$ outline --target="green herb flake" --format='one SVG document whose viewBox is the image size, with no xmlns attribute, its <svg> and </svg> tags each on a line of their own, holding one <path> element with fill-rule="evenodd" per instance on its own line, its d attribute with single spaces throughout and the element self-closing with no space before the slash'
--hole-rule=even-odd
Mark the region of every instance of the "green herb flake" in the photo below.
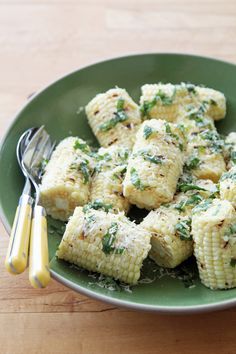
<svg viewBox="0 0 236 354">
<path fill-rule="evenodd" d="M 87 154 L 90 153 L 90 147 L 86 144 L 88 143 L 86 143 L 81 140 L 76 140 L 74 144 L 74 148 L 75 150 L 79 149 L 83 152 Z"/>
<path fill-rule="evenodd" d="M 207 199 L 203 201 L 195 207 L 194 208 L 192 211 L 193 214 L 201 212 L 208 210 L 208 209 L 212 204 L 213 200 L 211 199 Z"/>
<path fill-rule="evenodd" d="M 119 123 L 126 121 L 128 118 L 124 108 L 124 103 L 125 103 L 124 99 L 120 98 L 117 102 L 117 107 L 116 105 L 117 110 L 114 114 L 114 117 L 112 118 L 108 121 L 104 123 L 99 126 L 99 130 L 106 132 L 110 130 L 116 126 Z"/>
<path fill-rule="evenodd" d="M 223 181 L 229 179 L 236 182 L 236 171 L 232 170 L 234 171 L 230 171 L 223 173 L 220 179 L 220 181 Z"/>
<path fill-rule="evenodd" d="M 153 128 L 152 128 L 149 126 L 145 125 L 143 129 L 143 135 L 146 140 L 149 138 L 154 131 Z"/>
<path fill-rule="evenodd" d="M 197 92 L 196 93 L 196 89 L 195 85 L 188 83 L 186 84 L 186 88 L 189 93 L 196 94 Z"/>
<path fill-rule="evenodd" d="M 179 136 L 173 133 L 169 124 L 165 122 L 165 129 L 167 134 L 168 134 L 178 142 L 179 140 Z M 182 143 L 179 143 L 179 148 L 182 152 L 184 148 L 184 147 Z"/>
<path fill-rule="evenodd" d="M 193 184 L 183 183 L 182 184 L 178 184 L 178 187 L 179 191 L 184 192 L 184 193 L 191 190 L 194 190 L 207 191 L 206 189 Z"/>
<path fill-rule="evenodd" d="M 112 204 L 107 204 L 102 201 L 103 200 L 97 199 L 93 201 L 94 202 L 89 203 L 83 207 L 83 211 L 86 212 L 91 209 L 100 210 L 104 210 L 105 212 L 109 212 L 109 210 L 113 208 Z"/>
<path fill-rule="evenodd" d="M 176 233 L 180 238 L 182 240 L 192 240 L 191 231 L 191 220 L 189 217 L 188 219 L 178 222 L 175 227 Z"/>
<path fill-rule="evenodd" d="M 114 221 L 108 229 L 107 232 L 103 237 L 102 240 L 103 251 L 105 254 L 109 254 L 112 252 L 114 252 L 116 254 L 121 254 L 123 253 L 125 249 L 123 247 L 119 248 L 114 247 L 114 244 L 116 239 L 116 235 L 118 231 L 118 224 L 115 222 Z"/>
<path fill-rule="evenodd" d="M 130 175 L 131 173 L 131 180 L 132 184 L 136 187 L 136 189 L 143 191 L 145 188 L 140 179 L 136 169 L 135 168 L 131 168 Z"/>
<path fill-rule="evenodd" d="M 88 165 L 88 161 L 85 160 L 83 161 L 79 164 L 79 168 L 81 172 L 83 175 L 83 184 L 87 184 L 89 182 L 90 176 Z"/>
<path fill-rule="evenodd" d="M 204 131 L 200 133 L 200 135 L 202 139 L 207 141 L 209 146 L 208 146 L 212 152 L 217 153 L 222 152 L 222 150 L 224 146 L 224 141 L 216 131 L 207 129 L 207 130 Z"/>
<path fill-rule="evenodd" d="M 198 157 L 194 156 L 190 157 L 186 163 L 186 167 L 188 170 L 197 169 L 195 168 L 199 167 L 200 163 L 200 159 Z"/>
<path fill-rule="evenodd" d="M 232 164 L 236 164 L 236 151 L 232 150 L 234 151 L 231 151 L 230 156 L 230 160 L 234 163 Z"/>
<path fill-rule="evenodd" d="M 203 199 L 200 194 L 197 193 L 192 195 L 187 199 L 183 200 L 179 203 L 174 206 L 174 208 L 180 211 L 185 211 L 185 207 L 189 205 L 191 205 L 193 206 L 202 201 Z"/>
<path fill-rule="evenodd" d="M 171 105 L 173 102 L 173 101 L 175 94 L 175 90 L 173 93 L 171 97 L 170 97 L 163 92 L 164 91 L 159 90 L 155 96 L 151 101 L 144 101 L 144 102 L 140 109 L 142 116 L 145 117 L 150 118 L 150 112 L 155 106 L 158 102 L 161 102 L 163 106 Z"/>
<path fill-rule="evenodd" d="M 161 164 L 163 163 L 165 159 L 164 156 L 160 155 L 153 155 L 144 150 L 143 152 L 142 150 L 139 152 L 140 154 L 144 159 L 145 160 L 151 162 L 155 164 Z"/>
</svg>

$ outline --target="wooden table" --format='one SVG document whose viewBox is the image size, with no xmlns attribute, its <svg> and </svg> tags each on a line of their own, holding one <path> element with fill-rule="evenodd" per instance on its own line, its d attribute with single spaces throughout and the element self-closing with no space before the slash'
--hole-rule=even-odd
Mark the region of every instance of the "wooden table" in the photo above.
<svg viewBox="0 0 236 354">
<path fill-rule="evenodd" d="M 145 0 L 7 0 L 0 0 L 0 126 L 2 135 L 10 123 L 15 112 L 25 101 L 29 95 L 64 73 L 105 58 L 140 52 L 184 52 L 211 56 L 236 62 L 236 0 Z M 133 312 L 126 309 L 119 309 L 107 304 L 95 301 L 78 294 L 53 281 L 46 290 L 33 290 L 28 283 L 27 273 L 16 277 L 8 275 L 3 266 L 8 240 L 7 234 L 1 225 L 0 251 L 1 257 L 0 268 L 0 354 L 56 353 L 111 354 L 121 353 L 134 354 L 144 353 L 173 354 L 217 353 L 236 354 L 236 309 L 213 313 L 188 316 L 175 316 Z"/>
</svg>

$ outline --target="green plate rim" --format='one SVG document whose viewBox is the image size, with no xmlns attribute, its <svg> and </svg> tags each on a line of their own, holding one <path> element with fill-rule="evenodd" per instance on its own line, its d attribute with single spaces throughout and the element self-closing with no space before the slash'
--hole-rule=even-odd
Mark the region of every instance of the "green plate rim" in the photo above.
<svg viewBox="0 0 236 354">
<path fill-rule="evenodd" d="M 105 295 L 97 293 L 74 283 L 58 274 L 57 272 L 50 270 L 52 277 L 59 282 L 77 292 L 95 299 L 101 301 L 114 305 L 127 308 L 134 310 L 174 314 L 187 314 L 213 311 L 220 310 L 232 307 L 236 305 L 236 299 L 224 300 L 212 304 L 185 306 L 165 306 L 134 303 L 128 301 L 115 299 Z M 159 52 L 145 52 L 143 53 L 132 54 L 109 58 L 104 60 L 97 61 L 88 65 L 82 66 L 59 77 L 48 84 L 30 97 L 20 109 L 16 112 L 0 142 L 0 157 L 2 153 L 2 148 L 8 135 L 13 128 L 19 116 L 29 103 L 51 86 L 69 76 L 74 74 L 79 71 L 85 69 L 104 63 L 131 57 L 135 58 L 136 57 L 152 55 L 163 56 L 174 56 L 204 59 L 217 62 L 222 63 L 236 67 L 236 64 L 232 62 L 205 56 L 187 53 L 165 52 L 157 53 Z M 11 227 L 8 222 L 3 211 L 1 200 L 0 202 L 0 218 L 7 233 L 10 234 Z"/>
</svg>

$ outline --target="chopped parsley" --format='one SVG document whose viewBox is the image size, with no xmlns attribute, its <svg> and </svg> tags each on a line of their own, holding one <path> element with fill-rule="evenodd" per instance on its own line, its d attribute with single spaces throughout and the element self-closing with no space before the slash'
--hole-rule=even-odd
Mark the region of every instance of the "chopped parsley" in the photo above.
<svg viewBox="0 0 236 354">
<path fill-rule="evenodd" d="M 197 169 L 195 168 L 199 167 L 200 163 L 200 159 L 199 158 L 195 156 L 191 156 L 188 160 L 185 165 L 188 170 Z"/>
<path fill-rule="evenodd" d="M 112 160 L 112 158 L 110 154 L 108 153 L 104 153 L 103 155 L 99 154 L 96 155 L 96 160 L 97 162 L 95 168 L 95 172 L 99 172 L 101 171 L 103 166 L 106 166 L 106 163 Z"/>
<path fill-rule="evenodd" d="M 81 172 L 83 175 L 83 184 L 87 184 L 89 181 L 90 175 L 88 166 L 88 162 L 89 161 L 85 160 L 83 161 L 79 164 L 79 168 Z"/>
<path fill-rule="evenodd" d="M 179 191 L 184 192 L 184 193 L 191 190 L 195 190 L 206 191 L 206 189 L 190 183 L 181 183 L 183 184 L 178 184 L 178 187 Z"/>
<path fill-rule="evenodd" d="M 132 184 L 136 187 L 136 189 L 143 191 L 145 188 L 140 179 L 136 169 L 135 168 L 131 168 L 131 173 L 130 171 L 131 176 L 131 180 Z"/>
<path fill-rule="evenodd" d="M 124 103 L 125 103 L 124 99 L 120 98 L 117 102 L 117 107 L 116 105 L 117 110 L 114 114 L 114 117 L 112 118 L 108 121 L 104 123 L 99 126 L 99 130 L 106 132 L 110 130 L 116 126 L 119 123 L 126 121 L 128 118 L 124 108 Z"/>
<path fill-rule="evenodd" d="M 112 178 L 115 179 L 121 180 L 123 181 L 125 173 L 126 173 L 127 169 L 126 165 L 125 167 L 123 167 L 120 171 L 113 173 Z"/>
<path fill-rule="evenodd" d="M 86 144 L 88 143 L 83 142 L 81 139 L 77 139 L 79 140 L 76 140 L 74 144 L 74 148 L 75 150 L 79 149 L 83 152 L 87 154 L 90 153 L 90 147 Z"/>
<path fill-rule="evenodd" d="M 152 127 L 145 125 L 143 131 L 143 135 L 145 139 L 148 139 L 149 137 L 154 131 Z"/>
<path fill-rule="evenodd" d="M 175 225 L 176 235 L 178 235 L 179 236 L 181 240 L 192 240 L 191 231 L 191 218 L 187 218 L 189 219 L 183 220 L 179 222 Z"/>
<path fill-rule="evenodd" d="M 118 152 L 118 156 L 121 160 L 122 162 L 126 162 L 128 160 L 129 154 L 129 150 L 125 149 L 122 151 L 122 150 Z"/>
<path fill-rule="evenodd" d="M 86 212 L 91 209 L 100 210 L 104 210 L 105 212 L 109 212 L 109 210 L 113 208 L 112 204 L 107 204 L 102 201 L 103 200 L 97 199 L 95 200 L 94 201 L 89 203 L 83 207 L 83 211 Z"/>
<path fill-rule="evenodd" d="M 145 159 L 144 160 L 151 162 L 155 164 L 161 164 L 163 163 L 165 159 L 164 156 L 160 155 L 154 155 L 147 152 L 149 151 L 144 150 L 140 150 L 139 152 L 141 156 Z"/>
<path fill-rule="evenodd" d="M 232 150 L 230 154 L 230 160 L 234 163 L 232 164 L 236 164 L 236 151 L 234 150 Z"/>
<path fill-rule="evenodd" d="M 158 102 L 161 102 L 163 106 L 167 106 L 172 104 L 175 94 L 175 90 L 173 93 L 171 97 L 167 95 L 161 90 L 159 90 L 155 96 L 151 101 L 144 101 L 144 102 L 140 109 L 141 111 L 142 116 L 145 117 L 150 118 L 150 112 L 155 106 Z"/>
<path fill-rule="evenodd" d="M 179 141 L 179 137 L 178 135 L 173 133 L 170 126 L 166 121 L 165 124 L 165 129 L 167 134 L 168 134 L 177 141 Z M 183 150 L 183 144 L 181 143 L 179 143 L 179 148 L 182 152 Z"/>
<path fill-rule="evenodd" d="M 236 172 L 235 170 L 231 170 L 233 171 L 230 171 L 223 173 L 220 179 L 220 181 L 225 181 L 223 180 L 231 179 L 231 180 L 236 182 Z"/>
<path fill-rule="evenodd" d="M 189 205 L 195 205 L 203 200 L 203 199 L 200 194 L 196 193 L 197 194 L 194 194 L 187 199 L 183 200 L 179 203 L 174 205 L 174 208 L 180 211 L 185 211 L 185 207 Z"/>
<path fill-rule="evenodd" d="M 222 152 L 223 147 L 224 145 L 224 141 L 216 131 L 207 129 L 207 130 L 204 131 L 200 133 L 200 135 L 202 139 L 207 141 L 212 152 L 219 153 L 217 152 Z"/>
<path fill-rule="evenodd" d="M 195 85 L 191 84 L 192 83 L 188 83 L 185 85 L 188 92 L 194 94 L 198 93 L 196 91 Z"/>
<path fill-rule="evenodd" d="M 114 221 L 108 229 L 107 232 L 103 237 L 102 240 L 102 244 L 103 248 L 102 249 L 105 254 L 109 254 L 112 252 L 116 253 L 117 254 L 121 254 L 124 252 L 124 248 L 115 248 L 114 245 L 116 239 L 116 235 L 118 231 L 118 224 L 115 222 Z"/>
<path fill-rule="evenodd" d="M 192 211 L 193 214 L 200 212 L 206 211 L 212 204 L 213 200 L 211 199 L 206 199 L 196 206 L 194 208 Z"/>
</svg>

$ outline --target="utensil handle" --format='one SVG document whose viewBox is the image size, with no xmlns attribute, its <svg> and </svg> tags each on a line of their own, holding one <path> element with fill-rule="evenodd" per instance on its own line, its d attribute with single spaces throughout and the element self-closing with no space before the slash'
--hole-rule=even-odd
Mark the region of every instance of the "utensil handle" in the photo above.
<svg viewBox="0 0 236 354">
<path fill-rule="evenodd" d="M 28 257 L 29 241 L 31 220 L 33 199 L 27 194 L 22 194 L 19 200 L 18 206 L 16 210 L 13 226 L 11 232 L 9 244 L 7 253 L 5 261 L 5 266 L 8 271 L 12 274 L 19 274 L 23 272 L 27 267 Z"/>
<path fill-rule="evenodd" d="M 47 227 L 46 212 L 44 208 L 38 205 L 36 205 L 34 209 L 33 217 L 32 221 L 30 243 L 30 251 L 29 274 L 29 278 L 31 285 L 35 288 L 41 288 L 46 287 L 50 280 L 49 263 L 48 245 L 47 232 Z"/>
</svg>

